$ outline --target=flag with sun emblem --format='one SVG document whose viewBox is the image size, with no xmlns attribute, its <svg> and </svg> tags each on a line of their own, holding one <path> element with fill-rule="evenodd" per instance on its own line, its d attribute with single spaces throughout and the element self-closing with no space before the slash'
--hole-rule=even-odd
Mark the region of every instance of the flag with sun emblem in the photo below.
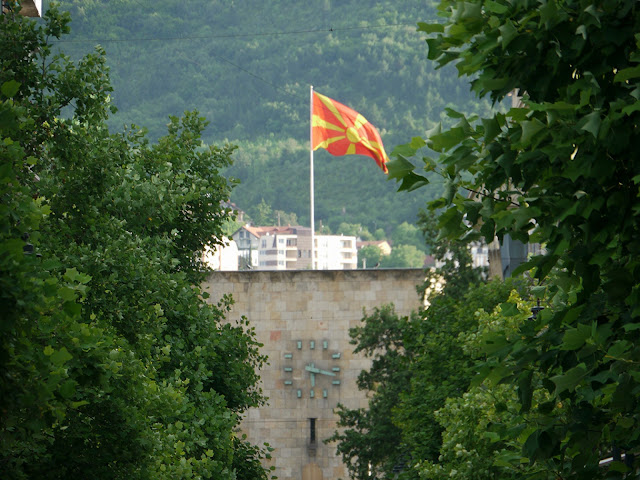
<svg viewBox="0 0 640 480">
<path fill-rule="evenodd" d="M 324 148 L 333 155 L 338 156 L 353 154 L 360 154 L 372 157 L 384 172 L 388 173 L 386 163 L 389 159 L 384 149 L 380 135 L 377 129 L 366 120 L 362 115 L 348 107 L 323 95 L 313 92 L 312 124 L 312 149 Z"/>
</svg>

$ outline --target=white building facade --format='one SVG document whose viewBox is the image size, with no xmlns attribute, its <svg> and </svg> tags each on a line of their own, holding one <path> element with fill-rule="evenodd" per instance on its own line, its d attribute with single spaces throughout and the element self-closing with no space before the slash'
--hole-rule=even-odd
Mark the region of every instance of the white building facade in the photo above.
<svg viewBox="0 0 640 480">
<path fill-rule="evenodd" d="M 357 259 L 356 236 L 330 235 L 318 235 L 314 237 L 315 246 L 314 251 L 317 270 L 349 270 L 357 268 Z"/>
<path fill-rule="evenodd" d="M 291 226 L 284 227 L 274 226 L 255 227 L 247 225 L 237 230 L 232 236 L 238 247 L 240 270 L 248 269 L 267 270 L 301 270 L 312 269 L 311 254 L 311 231 L 309 227 Z M 330 235 L 314 235 L 314 251 L 315 269 L 324 270 L 345 270 L 357 268 L 356 236 Z"/>
</svg>

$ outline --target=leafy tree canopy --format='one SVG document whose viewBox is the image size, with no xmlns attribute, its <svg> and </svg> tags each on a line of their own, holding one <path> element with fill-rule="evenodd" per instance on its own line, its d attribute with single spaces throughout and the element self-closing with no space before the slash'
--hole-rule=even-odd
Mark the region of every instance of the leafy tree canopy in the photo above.
<svg viewBox="0 0 640 480">
<path fill-rule="evenodd" d="M 228 199 L 232 184 L 219 174 L 229 164 L 232 147 L 201 148 L 201 134 L 207 122 L 195 112 L 171 118 L 167 134 L 152 145 L 141 130 L 133 129 L 112 135 L 107 128 L 111 89 L 104 53 L 100 48 L 75 63 L 62 54 L 52 54 L 50 38 L 59 38 L 68 32 L 69 17 L 51 3 L 41 23 L 10 13 L 2 16 L 0 62 L 0 213 L 0 468 L 4 479 L 112 478 L 116 479 L 267 478 L 259 460 L 266 454 L 236 434 L 240 412 L 263 402 L 255 369 L 265 361 L 246 321 L 232 326 L 223 320 L 231 300 L 226 298 L 218 306 L 207 305 L 197 285 L 203 277 L 199 254 L 205 246 L 220 242 L 229 214 L 220 204 Z"/>
<path fill-rule="evenodd" d="M 436 282 L 446 285 L 444 290 L 432 289 L 429 295 L 429 307 L 408 317 L 398 317 L 391 305 L 379 308 L 363 318 L 362 325 L 349 331 L 356 351 L 361 352 L 372 359 L 372 367 L 360 373 L 357 386 L 370 394 L 368 408 L 351 410 L 341 407 L 339 411 L 341 429 L 329 440 L 337 442 L 337 448 L 355 479 L 390 478 L 403 470 L 401 478 L 417 478 L 419 472 L 412 468 L 418 461 L 426 459 L 437 460 L 440 451 L 442 426 L 437 423 L 434 413 L 444 406 L 447 398 L 463 395 L 474 373 L 467 369 L 473 364 L 471 355 L 465 351 L 459 335 L 475 330 L 478 324 L 477 310 L 491 311 L 500 303 L 506 301 L 512 288 L 518 284 L 497 282 L 484 284 L 481 270 L 472 268 L 471 257 L 466 246 L 451 242 L 450 249 L 432 247 L 444 267 L 429 272 L 427 282 L 419 288 L 422 295 Z M 435 224 L 431 215 L 424 215 L 425 238 L 435 240 Z"/>
<path fill-rule="evenodd" d="M 425 251 L 425 241 L 422 232 L 418 226 L 404 222 L 396 227 L 391 237 L 392 245 L 411 245 L 423 252 Z"/>
<path fill-rule="evenodd" d="M 380 265 L 380 262 L 383 256 L 380 248 L 374 245 L 367 245 L 359 249 L 358 254 L 358 264 L 359 268 L 372 268 Z"/>
<path fill-rule="evenodd" d="M 638 137 L 640 114 L 640 13 L 637 2 L 629 0 L 521 2 L 483 1 L 457 2 L 444 0 L 439 8 L 445 22 L 420 24 L 420 29 L 428 35 L 429 58 L 442 67 L 453 64 L 460 74 L 471 78 L 471 88 L 480 95 L 497 102 L 518 91 L 523 103 L 505 112 L 481 118 L 450 112 L 456 125 L 433 128 L 424 140 L 418 138 L 398 151 L 389 175 L 401 181 L 401 189 L 412 190 L 428 183 L 423 171 L 435 170 L 446 180 L 445 196 L 431 203 L 433 209 L 444 209 L 439 221 L 442 237 L 472 239 L 482 236 L 487 242 L 508 235 L 517 240 L 544 244 L 545 252 L 524 266 L 541 285 L 535 291 L 547 307 L 535 320 L 522 325 L 516 337 L 497 332 L 486 349 L 489 355 L 484 372 L 518 388 L 521 409 L 532 416 L 522 432 L 503 432 L 503 439 L 520 441 L 521 451 L 510 463 L 530 462 L 540 478 L 634 478 L 637 465 L 615 464 L 609 470 L 599 467 L 600 459 L 610 456 L 612 449 L 637 452 L 639 423 L 637 395 L 640 390 L 637 371 L 640 278 L 638 232 L 640 166 L 634 141 Z M 531 399 L 537 386 L 534 371 L 540 372 L 539 382 L 551 399 L 537 406 Z M 436 159 L 418 155 L 424 146 L 439 155 Z M 508 360 L 513 368 L 499 369 Z M 551 405 L 563 405 L 559 413 Z M 415 171 L 412 160 L 422 167 Z"/>
<path fill-rule="evenodd" d="M 390 255 L 382 257 L 380 264 L 382 267 L 393 268 L 419 268 L 423 267 L 425 258 L 424 252 L 418 249 L 413 245 L 398 245 L 392 248 Z"/>
</svg>

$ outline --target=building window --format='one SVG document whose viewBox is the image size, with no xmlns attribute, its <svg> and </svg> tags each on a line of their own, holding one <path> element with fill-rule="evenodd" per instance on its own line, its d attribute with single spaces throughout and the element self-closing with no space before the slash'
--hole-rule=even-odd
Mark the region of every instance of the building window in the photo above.
<svg viewBox="0 0 640 480">
<path fill-rule="evenodd" d="M 316 418 L 309 418 L 309 442 L 312 446 L 313 445 L 317 443 L 316 424 Z"/>
<path fill-rule="evenodd" d="M 264 239 L 263 241 L 262 239 L 261 246 L 262 248 L 266 248 L 267 244 L 266 243 L 266 239 Z"/>
</svg>

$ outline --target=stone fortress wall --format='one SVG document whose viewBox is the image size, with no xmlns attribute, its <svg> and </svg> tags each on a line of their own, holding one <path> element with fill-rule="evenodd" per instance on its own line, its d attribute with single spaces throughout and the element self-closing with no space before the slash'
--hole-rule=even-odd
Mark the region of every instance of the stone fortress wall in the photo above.
<svg viewBox="0 0 640 480">
<path fill-rule="evenodd" d="M 271 464 L 277 468 L 274 473 L 281 480 L 346 480 L 348 473 L 336 451 L 335 444 L 324 445 L 323 441 L 334 433 L 338 417 L 333 410 L 339 402 L 349 408 L 367 407 L 367 398 L 357 389 L 356 379 L 361 370 L 368 368 L 370 361 L 362 356 L 353 354 L 353 346 L 349 342 L 349 329 L 360 324 L 364 309 L 368 314 L 375 308 L 393 302 L 397 313 L 404 316 L 421 307 L 416 287 L 424 281 L 424 272 L 420 269 L 373 269 L 367 270 L 313 271 L 309 270 L 287 271 L 258 271 L 214 272 L 202 286 L 210 295 L 209 302 L 217 303 L 224 294 L 231 294 L 235 302 L 227 318 L 232 322 L 245 315 L 256 330 L 257 340 L 264 345 L 261 352 L 269 356 L 269 364 L 260 372 L 264 394 L 269 398 L 268 405 L 247 411 L 241 428 L 253 444 L 269 443 L 273 448 Z"/>
</svg>

